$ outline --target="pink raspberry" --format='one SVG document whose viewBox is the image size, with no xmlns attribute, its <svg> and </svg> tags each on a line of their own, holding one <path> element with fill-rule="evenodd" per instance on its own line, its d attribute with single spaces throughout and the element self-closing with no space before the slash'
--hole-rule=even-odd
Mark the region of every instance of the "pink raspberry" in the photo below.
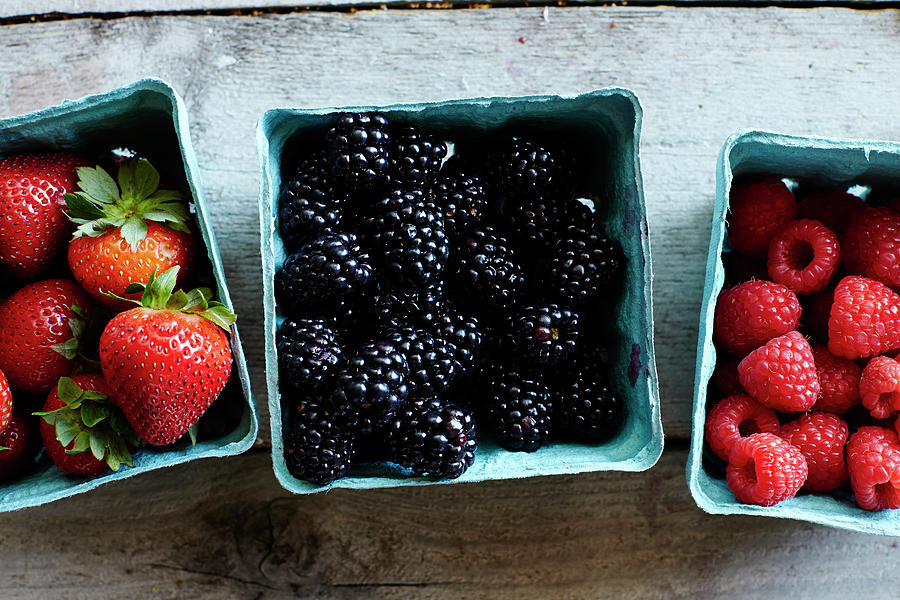
<svg viewBox="0 0 900 600">
<path fill-rule="evenodd" d="M 829 492 L 841 486 L 847 481 L 847 470 L 844 458 L 844 447 L 849 434 L 848 425 L 839 417 L 830 413 L 815 412 L 802 415 L 797 419 L 782 426 L 779 433 L 780 437 L 800 450 L 806 460 L 809 474 L 802 489 L 817 492 Z"/>
<path fill-rule="evenodd" d="M 837 414 L 842 414 L 860 402 L 859 387 L 861 369 L 855 362 L 832 355 L 825 346 L 813 346 L 813 354 L 820 386 L 820 395 L 812 409 Z"/>
<path fill-rule="evenodd" d="M 762 257 L 766 256 L 770 240 L 797 215 L 797 206 L 793 195 L 784 182 L 775 177 L 766 177 L 752 176 L 732 182 L 729 205 L 730 213 L 728 231 L 728 239 L 734 249 L 749 256 Z"/>
<path fill-rule="evenodd" d="M 771 506 L 795 496 L 806 480 L 808 472 L 806 461 L 801 451 L 776 435 L 767 433 L 759 433 L 737 440 L 730 454 L 726 474 L 728 485 L 739 501 L 764 506 Z"/>
<path fill-rule="evenodd" d="M 802 219 L 812 219 L 820 222 L 840 236 L 855 217 L 863 213 L 869 206 L 859 197 L 840 190 L 817 190 L 804 195 L 798 204 L 798 217 Z"/>
<path fill-rule="evenodd" d="M 868 409 L 871 415 L 877 419 L 887 418 L 895 411 L 900 409 L 900 363 L 893 359 L 886 356 L 876 356 L 870 360 L 863 370 L 859 384 L 859 391 L 863 406 Z"/>
<path fill-rule="evenodd" d="M 846 446 L 847 464 L 851 486 L 858 505 L 864 509 L 870 510 L 893 509 L 900 508 L 900 444 L 896 433 L 885 428 L 873 426 L 864 426 L 850 436 Z"/>
<path fill-rule="evenodd" d="M 706 439 L 713 451 L 721 458 L 727 461 L 734 445 L 738 439 L 756 433 L 766 433 L 779 434 L 779 423 L 774 411 L 761 405 L 750 397 L 744 394 L 739 394 L 725 398 L 717 403 L 707 416 L 705 428 Z"/>
<path fill-rule="evenodd" d="M 900 296 L 879 282 L 862 277 L 849 276 L 842 279 L 835 289 L 828 327 L 828 347 L 830 352 L 837 356 L 853 360 L 885 353 L 900 348 Z"/>
<path fill-rule="evenodd" d="M 767 281 L 748 281 L 720 293 L 715 310 L 713 336 L 717 344 L 733 354 L 743 356 L 767 342 L 768 340 L 796 329 L 800 319 L 801 307 L 796 294 L 783 285 Z"/>
<path fill-rule="evenodd" d="M 892 288 L 900 287 L 900 214 L 885 207 L 868 208 L 863 214 L 855 218 L 847 229 L 842 238 L 844 265 L 847 273 L 864 276 L 880 281 Z"/>
<path fill-rule="evenodd" d="M 771 240 L 768 255 L 768 273 L 774 282 L 783 284 L 798 294 L 811 294 L 823 290 L 834 276 L 840 263 L 840 247 L 836 234 L 816 220 L 800 220 L 791 222 Z"/>
<path fill-rule="evenodd" d="M 798 332 L 794 331 L 771 340 L 744 358 L 738 368 L 740 382 L 750 395 L 763 405 L 784 412 L 799 412 L 809 410 L 815 403 L 820 391 L 820 387 L 812 351 L 808 341 Z"/>
</svg>

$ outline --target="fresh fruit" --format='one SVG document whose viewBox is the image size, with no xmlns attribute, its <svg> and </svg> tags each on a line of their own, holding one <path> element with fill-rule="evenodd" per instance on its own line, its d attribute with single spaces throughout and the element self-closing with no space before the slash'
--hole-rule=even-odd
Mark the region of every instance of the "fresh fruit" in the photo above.
<svg viewBox="0 0 900 600">
<path fill-rule="evenodd" d="M 13 413 L 7 426 L 0 434 L 0 482 L 8 481 L 18 476 L 32 464 L 41 446 L 36 419 L 17 409 Z"/>
<path fill-rule="evenodd" d="M 818 341 L 827 344 L 828 340 L 828 324 L 834 299 L 835 286 L 830 286 L 824 290 L 815 294 L 805 297 L 806 305 L 803 311 L 803 318 L 805 322 L 806 331 L 816 337 Z"/>
<path fill-rule="evenodd" d="M 387 338 L 406 358 L 410 370 L 406 379 L 410 395 L 417 398 L 430 398 L 446 392 L 454 382 L 460 371 L 454 356 L 454 348 L 446 339 L 432 334 L 425 330 L 406 327 L 388 334 Z"/>
<path fill-rule="evenodd" d="M 77 226 L 68 250 L 68 262 L 75 279 L 97 301 L 112 310 L 124 310 L 129 303 L 109 297 L 106 293 L 133 299 L 137 296 L 126 294 L 126 288 L 133 283 L 145 283 L 152 272 L 160 273 L 179 265 L 179 285 L 188 280 L 192 269 L 194 249 L 193 235 L 188 227 L 189 215 L 187 205 L 178 191 L 159 189 L 160 175 L 147 160 L 129 160 L 120 165 L 117 182 L 102 167 L 78 169 L 78 190 L 66 195 L 67 215 Z"/>
<path fill-rule="evenodd" d="M 519 196 L 513 195 L 505 199 L 503 211 L 504 221 L 508 229 L 521 241 L 532 244 L 546 245 L 552 242 L 571 225 L 576 225 L 583 204 L 576 200 L 567 196 L 560 197 L 552 196 Z"/>
<path fill-rule="evenodd" d="M 234 314 L 220 303 L 210 301 L 212 294 L 209 289 L 198 289 L 188 292 L 174 291 L 179 267 L 174 267 L 157 277 L 151 274 L 146 286 L 135 284 L 128 288 L 129 292 L 140 291 L 142 295 L 137 307 L 116 315 L 107 325 L 101 336 L 99 346 L 101 369 L 110 389 L 112 401 L 121 408 L 136 433 L 150 445 L 163 445 L 173 443 L 184 435 L 198 420 L 223 389 L 231 372 L 232 358 L 228 329 L 235 320 Z"/>
<path fill-rule="evenodd" d="M 736 441 L 730 453 L 726 472 L 728 485 L 739 501 L 762 506 L 771 506 L 795 496 L 807 479 L 808 470 L 805 458 L 800 450 L 774 434 L 766 433 L 756 433 Z"/>
<path fill-rule="evenodd" d="M 779 434 L 779 422 L 773 410 L 762 405 L 749 396 L 742 394 L 725 397 L 715 405 L 707 417 L 705 428 L 705 438 L 713 451 L 721 458 L 727 461 L 734 446 L 738 440 L 756 433 L 762 433 Z"/>
<path fill-rule="evenodd" d="M 900 251 L 900 214 L 885 207 L 869 208 L 850 223 L 842 237 L 842 247 L 845 269 L 849 274 L 860 275 L 879 281 L 892 288 L 900 288 L 900 262 L 896 259 Z"/>
<path fill-rule="evenodd" d="M 808 476 L 802 488 L 814 492 L 826 492 L 834 490 L 843 485 L 848 480 L 847 469 L 844 458 L 844 447 L 849 434 L 847 423 L 835 415 L 821 412 L 814 412 L 801 415 L 795 420 L 781 426 L 779 436 L 786 441 L 800 450 L 806 460 Z"/>
<path fill-rule="evenodd" d="M 442 212 L 445 230 L 449 238 L 455 238 L 474 230 L 482 224 L 489 211 L 485 182 L 472 170 L 466 170 L 457 164 L 452 167 L 449 162 L 439 174 L 438 182 L 435 188 L 436 202 Z"/>
<path fill-rule="evenodd" d="M 405 187 L 410 186 L 419 186 L 431 183 L 435 180 L 447 153 L 447 146 L 445 142 L 436 136 L 425 133 L 412 125 L 403 125 L 394 128 L 391 138 L 393 145 L 391 149 L 392 169 L 392 179 L 395 184 Z"/>
<path fill-rule="evenodd" d="M 349 202 L 346 192 L 339 188 L 330 168 L 329 158 L 327 152 L 318 152 L 299 160 L 293 174 L 283 185 L 280 198 L 279 227 L 286 248 L 293 249 L 322 235 L 337 233 L 342 223 L 343 210 Z"/>
<path fill-rule="evenodd" d="M 728 234 L 729 242 L 734 249 L 749 256 L 766 257 L 771 239 L 797 217 L 797 207 L 793 194 L 782 180 L 774 177 L 758 177 L 754 176 L 733 181 L 729 205 L 730 212 Z"/>
<path fill-rule="evenodd" d="M 751 396 L 763 405 L 784 412 L 795 412 L 806 411 L 814 405 L 819 394 L 820 388 L 811 347 L 804 337 L 798 332 L 794 331 L 771 340 L 762 347 L 755 350 L 742 360 L 738 367 L 740 382 Z"/>
<path fill-rule="evenodd" d="M 481 355 L 486 336 L 480 321 L 478 317 L 460 311 L 454 308 L 450 308 L 443 314 L 437 329 L 453 346 L 454 359 L 458 363 L 460 374 L 468 372 L 473 368 Z"/>
<path fill-rule="evenodd" d="M 863 370 L 859 383 L 859 392 L 863 406 L 868 409 L 871 415 L 877 419 L 887 418 L 895 411 L 900 410 L 900 363 L 888 356 L 876 356 L 869 361 Z"/>
<path fill-rule="evenodd" d="M 77 155 L 62 153 L 14 155 L 0 161 L 0 271 L 19 278 L 34 278 L 46 271 L 63 250 L 72 228 L 64 213 L 66 207 L 65 194 L 75 187 L 76 168 L 89 163 Z"/>
<path fill-rule="evenodd" d="M 553 391 L 552 403 L 554 408 L 553 423 L 554 432 L 578 441 L 588 443 L 595 443 L 611 438 L 624 419 L 624 403 L 621 397 L 614 392 L 599 365 L 592 361 L 583 359 L 577 362 Z"/>
<path fill-rule="evenodd" d="M 801 314 L 801 306 L 795 293 L 783 285 L 767 281 L 748 281 L 724 291 L 719 295 L 715 311 L 713 330 L 713 340 L 729 352 L 738 356 L 744 356 L 774 338 L 785 334 L 797 328 Z"/>
<path fill-rule="evenodd" d="M 501 165 L 500 188 L 512 194 L 527 195 L 534 196 L 549 192 L 565 193 L 571 191 L 574 186 L 571 161 L 562 149 L 551 147 L 533 138 L 523 136 L 510 139 L 503 151 L 504 161 Z"/>
<path fill-rule="evenodd" d="M 820 384 L 820 396 L 811 409 L 841 415 L 860 402 L 859 384 L 862 371 L 853 361 L 833 356 L 825 346 L 813 346 L 813 353 L 817 374 Z"/>
<path fill-rule="evenodd" d="M 849 276 L 842 279 L 835 289 L 833 302 L 828 325 L 828 348 L 833 355 L 853 360 L 900 349 L 900 297 L 880 282 L 861 277 Z"/>
<path fill-rule="evenodd" d="M 472 465 L 477 445 L 475 423 L 470 413 L 454 404 L 435 399 L 427 399 L 401 412 L 388 429 L 387 436 L 390 458 L 399 465 L 412 471 L 415 475 L 446 479 L 458 478 Z"/>
<path fill-rule="evenodd" d="M 508 317 L 505 332 L 501 340 L 502 346 L 512 354 L 532 363 L 554 365 L 559 365 L 574 357 L 580 350 L 581 338 L 580 318 L 578 313 L 556 304 L 525 306 Z"/>
<path fill-rule="evenodd" d="M 538 377 L 513 367 L 500 366 L 491 381 L 486 423 L 487 429 L 506 450 L 532 452 L 549 443 L 552 427 L 553 406 L 549 389 Z"/>
<path fill-rule="evenodd" d="M 355 445 L 353 439 L 317 401 L 304 399 L 298 402 L 289 422 L 289 428 L 284 440 L 284 455 L 288 469 L 294 476 L 318 485 L 327 485 L 344 476 L 347 472 L 355 453 Z"/>
<path fill-rule="evenodd" d="M 812 294 L 823 290 L 834 276 L 840 263 L 840 246 L 836 234 L 817 221 L 809 220 L 792 221 L 770 241 L 768 256 L 768 274 L 774 282 L 783 284 L 798 294 Z"/>
<path fill-rule="evenodd" d="M 624 268 L 623 252 L 619 244 L 601 232 L 582 228 L 577 226 L 570 226 L 561 235 L 552 247 L 546 269 L 546 283 L 547 289 L 573 307 L 583 306 L 609 293 L 612 281 Z"/>
<path fill-rule="evenodd" d="M 388 122 L 383 115 L 376 113 L 353 114 L 344 113 L 339 115 L 334 125 L 327 133 L 330 164 L 334 173 L 349 184 L 363 188 L 369 188 L 385 185 L 390 182 L 391 148 Z"/>
<path fill-rule="evenodd" d="M 0 433 L 2 433 L 9 424 L 13 410 L 12 395 L 8 382 L 1 370 L 0 372 Z"/>
<path fill-rule="evenodd" d="M 394 288 L 380 285 L 374 303 L 373 309 L 375 325 L 379 331 L 388 331 L 408 326 L 432 328 L 437 327 L 442 321 L 443 316 L 448 308 L 447 303 L 442 286 L 428 287 L 420 290 L 398 291 Z"/>
<path fill-rule="evenodd" d="M 117 471 L 122 464 L 134 466 L 130 449 L 140 446 L 140 440 L 118 407 L 112 404 L 109 397 L 109 388 L 101 375 L 77 375 L 71 378 L 63 377 L 49 394 L 41 411 L 35 414 L 40 417 L 40 434 L 47 454 L 55 465 L 64 473 L 81 476 L 95 476 L 110 470 Z"/>
<path fill-rule="evenodd" d="M 866 203 L 859 197 L 840 190 L 817 190 L 804 195 L 797 205 L 798 218 L 815 220 L 820 222 L 840 237 L 856 216 L 862 214 L 867 208 Z"/>
<path fill-rule="evenodd" d="M 468 301 L 474 309 L 484 312 L 501 312 L 511 308 L 517 304 L 523 295 L 526 282 L 524 272 L 519 262 L 519 256 L 506 238 L 491 228 L 487 227 L 470 232 L 463 238 L 456 252 L 455 274 L 457 282 L 465 295 L 461 300 Z"/>
<path fill-rule="evenodd" d="M 321 319 L 287 319 L 279 325 L 276 334 L 276 345 L 279 362 L 279 374 L 289 386 L 308 392 L 320 391 L 326 388 L 335 380 L 343 362 L 343 350 L 339 342 L 339 334 L 331 322 Z"/>
<path fill-rule="evenodd" d="M 864 426 L 851 435 L 846 445 L 846 457 L 850 483 L 857 504 L 862 508 L 868 510 L 895 509 L 900 508 L 900 443 L 896 434 L 892 431 L 881 427 L 871 426 Z"/>
<path fill-rule="evenodd" d="M 13 390 L 38 395 L 46 394 L 57 382 L 59 378 L 70 374 L 75 366 L 77 357 L 80 351 L 79 341 L 83 336 L 88 318 L 92 309 L 92 302 L 88 295 L 72 281 L 61 279 L 53 279 L 29 284 L 5 300 L 0 307 L 0 366 Z"/>
</svg>

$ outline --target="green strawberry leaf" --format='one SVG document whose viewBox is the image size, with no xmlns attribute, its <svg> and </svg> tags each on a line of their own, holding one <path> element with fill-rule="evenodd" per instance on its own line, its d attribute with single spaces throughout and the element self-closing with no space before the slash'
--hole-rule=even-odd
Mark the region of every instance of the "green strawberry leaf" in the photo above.
<svg viewBox="0 0 900 600">
<path fill-rule="evenodd" d="M 137 251 L 140 242 L 146 237 L 148 229 L 145 221 L 141 217 L 133 216 L 125 221 L 120 230 L 120 236 L 130 245 L 132 252 Z"/>
<path fill-rule="evenodd" d="M 109 416 L 109 411 L 107 407 L 97 403 L 90 403 L 82 404 L 80 413 L 83 424 L 88 428 L 92 428 Z"/>
<path fill-rule="evenodd" d="M 89 445 L 92 455 L 98 460 L 103 460 L 106 453 L 108 442 L 102 432 L 98 431 L 89 436 Z"/>
<path fill-rule="evenodd" d="M 211 303 L 208 309 L 198 313 L 201 316 L 207 319 L 226 330 L 229 330 L 230 326 L 236 322 L 236 315 L 226 307 L 218 303 Z"/>
<path fill-rule="evenodd" d="M 192 447 L 196 447 L 198 428 L 199 430 L 199 423 L 196 423 L 190 427 L 188 431 L 189 436 L 191 441 Z"/>
<path fill-rule="evenodd" d="M 0 451 L 7 451 L 12 449 L 10 447 L 0 446 Z"/>
<path fill-rule="evenodd" d="M 103 168 L 99 166 L 95 168 L 85 167 L 79 167 L 76 171 L 79 178 L 78 183 L 78 187 L 93 200 L 102 204 L 113 204 L 120 199 L 119 189 L 116 183 Z"/>
<path fill-rule="evenodd" d="M 55 431 L 57 439 L 63 447 L 67 446 L 81 431 L 78 426 L 64 419 L 57 419 L 55 426 Z"/>
<path fill-rule="evenodd" d="M 70 307 L 73 312 L 79 317 L 83 319 L 87 319 L 88 317 L 87 312 L 82 307 L 77 304 L 72 304 Z"/>
<path fill-rule="evenodd" d="M 72 403 L 80 399 L 82 394 L 82 390 L 74 380 L 69 377 L 61 377 L 58 382 L 57 387 L 57 395 L 65 404 L 71 407 Z"/>
<path fill-rule="evenodd" d="M 66 208 L 65 212 L 73 222 L 80 223 L 84 223 L 96 220 L 101 219 L 105 216 L 103 209 L 98 206 L 88 195 L 83 192 L 65 193 Z"/>
<path fill-rule="evenodd" d="M 50 348 L 58 353 L 68 360 L 73 360 L 78 356 L 79 344 L 77 338 L 70 338 L 70 339 L 60 343 L 51 345 Z"/>
<path fill-rule="evenodd" d="M 133 282 L 128 285 L 125 290 L 125 293 L 128 294 L 143 292 L 145 288 L 144 284 Z"/>
<path fill-rule="evenodd" d="M 86 430 L 83 430 L 76 435 L 71 448 L 66 449 L 66 454 L 75 454 L 83 452 L 90 448 L 91 432 Z"/>
<path fill-rule="evenodd" d="M 118 175 L 118 180 L 121 193 L 123 199 L 138 202 L 153 194 L 158 187 L 160 179 L 158 171 L 145 159 L 125 161 L 120 167 Z"/>
</svg>

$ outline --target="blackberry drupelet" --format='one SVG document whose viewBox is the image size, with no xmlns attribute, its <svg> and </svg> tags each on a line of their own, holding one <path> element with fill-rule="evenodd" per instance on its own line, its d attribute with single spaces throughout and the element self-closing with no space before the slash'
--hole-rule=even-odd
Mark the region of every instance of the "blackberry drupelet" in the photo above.
<svg viewBox="0 0 900 600">
<path fill-rule="evenodd" d="M 278 327 L 276 335 L 276 344 L 281 377 L 291 386 L 306 391 L 320 391 L 334 381 L 341 365 L 343 351 L 338 341 L 338 334 L 333 322 L 320 319 L 287 319 Z"/>
<path fill-rule="evenodd" d="M 409 366 L 406 358 L 402 351 L 387 340 L 379 340 L 362 345 L 349 360 L 343 372 L 339 375 L 336 389 L 329 399 L 329 407 L 340 421 L 356 433 L 368 434 L 398 411 L 405 407 L 409 389 L 407 385 Z"/>
<path fill-rule="evenodd" d="M 393 162 L 392 181 L 402 187 L 412 186 L 419 187 L 431 184 L 435 179 L 447 154 L 447 145 L 439 137 L 425 133 L 411 125 L 395 126 L 392 132 L 392 144 L 391 157 Z"/>
<path fill-rule="evenodd" d="M 489 212 L 486 187 L 482 178 L 471 169 L 462 167 L 457 163 L 451 166 L 449 161 L 447 166 L 441 171 L 435 188 L 436 202 L 442 211 L 445 229 L 449 237 L 458 237 L 479 226 L 486 218 Z"/>
<path fill-rule="evenodd" d="M 450 308 L 441 315 L 438 330 L 440 334 L 452 344 L 454 351 L 454 358 L 458 364 L 458 368 L 460 375 L 467 373 L 474 367 L 481 354 L 481 350 L 485 340 L 485 334 L 482 329 L 478 318 L 472 315 L 463 313 L 454 308 Z"/>
<path fill-rule="evenodd" d="M 581 331 L 579 313 L 555 304 L 524 307 L 507 319 L 505 331 L 501 339 L 501 347 L 512 354 L 532 363 L 551 365 L 561 365 L 578 354 L 581 341 Z"/>
<path fill-rule="evenodd" d="M 535 376 L 517 367 L 503 366 L 490 376 L 490 395 L 486 409 L 487 427 L 501 446 L 510 451 L 532 452 L 549 443 L 552 430 L 552 408 L 551 395 L 547 386 Z"/>
<path fill-rule="evenodd" d="M 356 235 L 351 233 L 324 235 L 303 246 L 296 252 L 289 256 L 275 277 L 275 288 L 279 302 L 285 303 L 293 310 L 302 310 L 306 307 L 327 307 L 342 299 L 356 295 L 368 284 L 373 272 L 368 256 L 359 246 Z"/>
<path fill-rule="evenodd" d="M 430 194 L 421 189 L 403 191 L 395 190 L 376 204 L 374 216 L 367 220 L 370 242 L 376 250 L 386 277 L 406 288 L 422 289 L 439 281 L 449 255 L 449 243 L 445 234 L 441 215 Z"/>
<path fill-rule="evenodd" d="M 624 407 L 620 397 L 612 391 L 603 373 L 593 368 L 585 369 L 576 366 L 560 384 L 554 398 L 554 428 L 556 432 L 582 442 L 597 442 L 610 438 L 622 421 Z"/>
<path fill-rule="evenodd" d="M 452 479 L 460 477 L 474 461 L 474 453 L 477 447 L 475 423 L 470 413 L 456 405 L 434 398 L 423 401 L 420 406 L 412 407 L 402 412 L 393 422 L 387 433 L 390 456 L 394 462 L 420 476 L 428 476 L 441 479 Z"/>
<path fill-rule="evenodd" d="M 507 239 L 488 226 L 473 231 L 464 237 L 456 252 L 454 268 L 455 276 L 464 293 L 459 299 L 484 312 L 499 312 L 510 308 L 516 304 L 523 295 L 526 283 L 524 272 L 516 252 Z"/>
<path fill-rule="evenodd" d="M 417 398 L 427 398 L 441 394 L 450 388 L 459 372 L 458 364 L 455 358 L 455 347 L 443 338 L 423 330 L 406 327 L 388 334 L 387 339 L 399 350 L 405 354 L 409 367 L 409 374 L 407 380 L 410 396 Z"/>
<path fill-rule="evenodd" d="M 624 265 L 624 256 L 618 243 L 600 232 L 570 226 L 553 247 L 546 268 L 546 280 L 543 284 L 547 290 L 573 306 L 581 306 L 609 292 L 608 287 Z"/>
<path fill-rule="evenodd" d="M 342 211 L 347 203 L 347 193 L 339 190 L 329 167 L 328 155 L 324 152 L 318 152 L 299 161 L 292 177 L 283 184 L 280 200 L 280 229 L 284 243 L 290 249 L 294 249 L 304 242 L 323 234 L 336 232 L 341 223 Z"/>
<path fill-rule="evenodd" d="M 284 440 L 284 456 L 289 470 L 294 476 L 318 485 L 326 485 L 344 476 L 349 468 L 354 454 L 354 444 L 353 437 L 339 425 L 333 416 L 312 400 L 300 400 L 290 418 L 291 424 Z"/>
<path fill-rule="evenodd" d="M 421 290 L 416 290 L 406 293 L 390 289 L 382 285 L 373 305 L 374 318 L 377 329 L 384 331 L 388 331 L 406 326 L 413 326 L 427 328 L 435 328 L 440 324 L 447 308 L 442 285 L 438 284 Z"/>
<path fill-rule="evenodd" d="M 569 196 L 574 191 L 574 178 L 571 158 L 563 148 L 551 147 L 529 137 L 513 137 L 508 143 L 503 153 L 503 161 L 501 165 L 500 190 L 512 195 L 536 196 L 550 192 L 562 196 Z"/>
<path fill-rule="evenodd" d="M 389 124 L 385 117 L 378 113 L 366 113 L 360 114 L 342 113 L 327 134 L 330 162 L 333 173 L 355 187 L 373 188 L 388 184 L 390 180 L 391 157 Z"/>
</svg>

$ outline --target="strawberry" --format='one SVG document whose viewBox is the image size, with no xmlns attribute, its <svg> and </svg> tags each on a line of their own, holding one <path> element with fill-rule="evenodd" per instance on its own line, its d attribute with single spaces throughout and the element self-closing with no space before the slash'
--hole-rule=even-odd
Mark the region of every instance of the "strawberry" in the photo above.
<svg viewBox="0 0 900 600">
<path fill-rule="evenodd" d="M 16 410 L 12 414 L 8 427 L 0 435 L 0 481 L 7 481 L 18 475 L 32 463 L 40 448 L 39 438 L 35 419 L 23 412 Z"/>
<path fill-rule="evenodd" d="M 113 310 L 125 310 L 129 304 L 106 295 L 127 296 L 125 290 L 131 283 L 145 283 L 151 273 L 164 271 L 176 265 L 181 266 L 179 284 L 189 277 L 194 251 L 193 237 L 187 225 L 189 219 L 188 208 L 179 191 L 159 189 L 160 174 L 146 159 L 123 161 L 118 172 L 118 184 L 102 167 L 78 169 L 78 191 L 66 195 L 67 215 L 78 226 L 68 249 L 68 262 L 75 279 L 100 303 Z"/>
<path fill-rule="evenodd" d="M 49 394 L 41 412 L 33 413 L 42 418 L 40 425 L 40 434 L 48 456 L 59 469 L 68 474 L 84 476 L 100 475 L 110 469 L 117 471 L 122 463 L 133 467 L 132 457 L 128 446 L 137 447 L 140 442 L 119 408 L 111 403 L 107 384 L 102 376 L 83 374 L 71 378 L 63 377 Z"/>
<path fill-rule="evenodd" d="M 108 323 L 100 338 L 100 359 L 102 371 L 110 387 L 112 400 L 120 407 L 138 435 L 149 444 L 164 445 L 172 443 L 182 437 L 198 420 L 223 389 L 230 374 L 232 358 L 227 330 L 235 320 L 234 314 L 219 302 L 209 302 L 211 290 L 202 288 L 188 292 L 174 291 L 178 270 L 177 265 L 158 277 L 152 273 L 146 285 L 135 284 L 126 289 L 130 293 L 141 292 L 141 301 L 132 301 L 139 306 L 119 314 Z"/>
<path fill-rule="evenodd" d="M 0 270 L 20 278 L 30 278 L 38 276 L 48 268 L 65 247 L 66 240 L 72 228 L 64 213 L 64 195 L 75 187 L 75 168 L 89 163 L 77 155 L 57 153 L 53 154 L 34 154 L 14 156 L 0 160 Z"/>
<path fill-rule="evenodd" d="M 31 394 L 46 394 L 56 383 L 60 377 L 70 374 L 76 364 L 75 360 L 79 353 L 79 342 L 85 329 L 85 323 L 92 308 L 92 303 L 88 295 L 73 282 L 65 279 L 52 279 L 27 285 L 0 304 L 0 362 L 0 366 L 12 389 Z"/>
<path fill-rule="evenodd" d="M 3 432 L 8 425 L 12 414 L 12 394 L 7 380 L 1 370 L 0 372 L 0 432 Z"/>
</svg>

